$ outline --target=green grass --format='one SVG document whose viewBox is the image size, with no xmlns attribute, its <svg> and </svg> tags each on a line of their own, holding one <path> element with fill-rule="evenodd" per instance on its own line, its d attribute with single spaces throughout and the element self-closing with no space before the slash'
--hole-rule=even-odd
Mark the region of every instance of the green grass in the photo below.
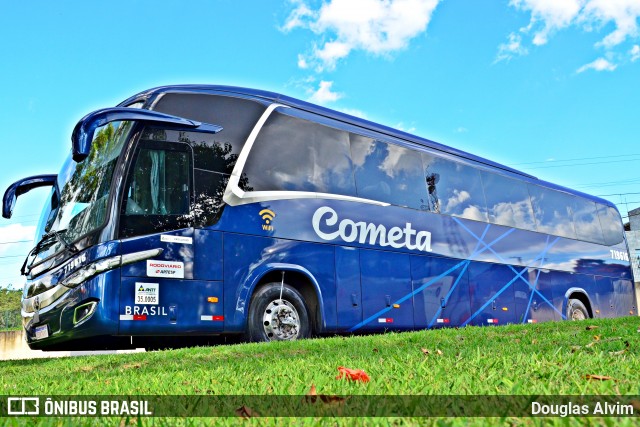
<svg viewBox="0 0 640 427">
<path fill-rule="evenodd" d="M 640 352 L 638 344 L 640 317 L 493 327 L 473 327 L 354 337 L 336 337 L 293 342 L 245 344 L 144 353 L 0 362 L 0 395 L 94 394 L 129 395 L 306 395 L 313 383 L 319 394 L 334 395 L 483 395 L 640 395 Z M 386 425 L 425 425 L 486 425 L 490 420 L 482 418 L 471 419 L 367 418 L 367 424 Z M 636 425 L 636 419 L 576 418 L 545 419 L 557 425 Z M 365 370 L 371 379 L 368 383 L 336 380 L 338 366 Z M 357 423 L 354 418 L 315 419 L 284 419 L 302 425 L 315 425 L 319 422 L 342 425 Z M 180 420 L 183 425 L 218 424 L 236 425 L 241 419 L 192 419 Z M 172 425 L 175 419 L 123 419 L 124 425 Z M 495 419 L 503 425 L 542 425 L 543 418 Z M 247 421 L 253 424 L 282 424 L 276 418 L 253 418 Z M 66 425 L 66 419 L 39 419 L 40 425 Z M 85 419 L 80 422 L 113 424 L 114 420 Z M 598 381 L 592 376 L 608 378 Z M 13 418 L 12 423 L 23 425 Z"/>
<path fill-rule="evenodd" d="M 0 288 L 0 331 L 13 330 L 19 330 L 21 327 L 21 319 L 20 314 L 21 298 L 22 292 L 18 291 Z"/>
</svg>

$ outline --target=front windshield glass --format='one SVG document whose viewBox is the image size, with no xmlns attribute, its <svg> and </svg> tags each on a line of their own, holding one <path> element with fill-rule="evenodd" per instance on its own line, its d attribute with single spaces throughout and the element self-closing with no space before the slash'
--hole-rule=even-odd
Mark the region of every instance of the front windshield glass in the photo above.
<svg viewBox="0 0 640 427">
<path fill-rule="evenodd" d="M 64 231 L 64 240 L 72 242 L 103 225 L 106 219 L 109 195 L 113 173 L 118 158 L 122 150 L 127 134 L 132 122 L 113 122 L 99 128 L 95 132 L 89 155 L 81 162 L 77 163 L 69 156 L 58 175 L 57 185 L 60 190 L 59 199 L 52 194 L 51 200 L 44 209 L 50 213 L 43 213 L 36 236 L 42 236 L 53 231 Z"/>
</svg>

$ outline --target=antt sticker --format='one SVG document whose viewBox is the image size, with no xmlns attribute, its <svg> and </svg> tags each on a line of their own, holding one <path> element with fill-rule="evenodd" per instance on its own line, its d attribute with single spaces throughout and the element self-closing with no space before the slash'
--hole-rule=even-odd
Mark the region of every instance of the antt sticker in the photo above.
<svg viewBox="0 0 640 427">
<path fill-rule="evenodd" d="M 146 304 L 159 305 L 159 283 L 144 283 L 136 282 L 135 285 L 135 297 L 134 304 Z"/>
</svg>

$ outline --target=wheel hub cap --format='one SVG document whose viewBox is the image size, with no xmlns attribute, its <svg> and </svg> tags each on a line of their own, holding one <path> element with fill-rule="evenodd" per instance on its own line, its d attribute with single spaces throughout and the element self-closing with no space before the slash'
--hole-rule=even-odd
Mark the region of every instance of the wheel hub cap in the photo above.
<svg viewBox="0 0 640 427">
<path fill-rule="evenodd" d="M 272 340 L 292 340 L 297 338 L 300 327 L 300 323 L 298 313 L 294 306 L 290 302 L 280 299 L 272 302 L 267 306 L 263 315 L 263 320 L 264 330 L 268 338 Z"/>
</svg>

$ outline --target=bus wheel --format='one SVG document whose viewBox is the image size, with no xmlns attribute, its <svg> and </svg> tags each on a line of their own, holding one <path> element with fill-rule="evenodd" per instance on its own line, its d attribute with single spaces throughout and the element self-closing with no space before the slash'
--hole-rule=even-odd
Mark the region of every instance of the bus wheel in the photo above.
<svg viewBox="0 0 640 427">
<path fill-rule="evenodd" d="M 567 306 L 567 316 L 566 316 L 568 320 L 584 320 L 589 318 L 589 313 L 585 306 L 580 300 L 576 299 L 569 299 Z"/>
<path fill-rule="evenodd" d="M 259 342 L 266 341 L 280 341 L 301 339 L 310 337 L 310 324 L 307 309 L 303 298 L 297 290 L 286 284 L 277 283 L 270 283 L 259 289 L 252 299 L 249 311 L 247 337 L 249 341 Z"/>
</svg>

